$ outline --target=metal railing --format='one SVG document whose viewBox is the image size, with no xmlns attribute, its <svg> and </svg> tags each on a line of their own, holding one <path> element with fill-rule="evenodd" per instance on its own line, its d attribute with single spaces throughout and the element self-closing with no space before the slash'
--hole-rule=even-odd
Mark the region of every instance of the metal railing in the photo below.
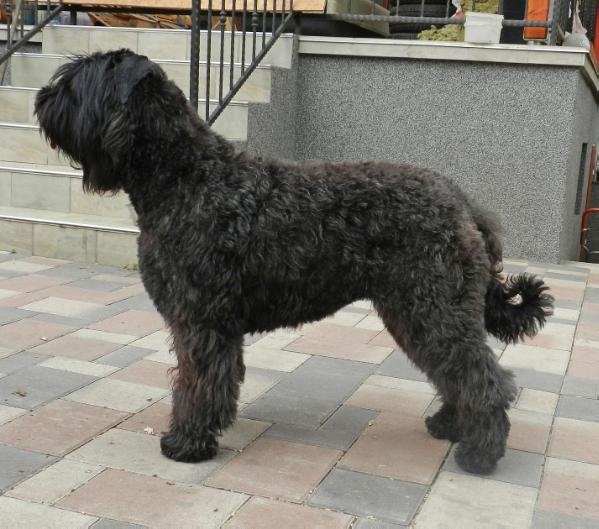
<svg viewBox="0 0 599 529">
<path fill-rule="evenodd" d="M 202 36 L 200 19 L 204 2 L 207 8 L 204 12 L 208 25 L 205 35 L 205 100 L 204 118 L 211 125 L 231 101 L 283 32 L 288 29 L 293 18 L 293 0 L 231 0 L 231 6 L 227 12 L 224 0 L 220 0 L 220 8 L 217 12 L 213 8 L 213 0 L 192 0 L 192 23 L 190 81 L 190 100 L 198 109 L 199 97 L 200 65 L 200 55 L 202 51 Z M 217 68 L 214 95 L 211 83 L 211 65 L 214 58 Z M 213 32 L 220 36 L 219 43 L 215 56 L 213 55 Z M 241 39 L 239 51 L 235 49 L 236 38 Z M 227 34 L 229 43 L 225 44 L 225 34 Z M 212 24 L 213 19 L 217 20 L 216 25 Z M 231 30 L 226 33 L 227 24 Z M 235 60 L 237 54 L 240 60 Z M 216 26 L 216 32 L 212 29 Z"/>
</svg>

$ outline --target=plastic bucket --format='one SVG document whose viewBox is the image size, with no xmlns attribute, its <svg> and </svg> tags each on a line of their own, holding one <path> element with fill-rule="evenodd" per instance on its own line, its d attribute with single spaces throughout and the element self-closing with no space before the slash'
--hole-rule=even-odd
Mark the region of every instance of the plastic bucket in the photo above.
<svg viewBox="0 0 599 529">
<path fill-rule="evenodd" d="M 465 35 L 464 40 L 467 42 L 483 44 L 495 44 L 499 43 L 502 29 L 503 15 L 499 15 L 486 13 L 471 12 L 467 12 L 465 16 Z"/>
</svg>

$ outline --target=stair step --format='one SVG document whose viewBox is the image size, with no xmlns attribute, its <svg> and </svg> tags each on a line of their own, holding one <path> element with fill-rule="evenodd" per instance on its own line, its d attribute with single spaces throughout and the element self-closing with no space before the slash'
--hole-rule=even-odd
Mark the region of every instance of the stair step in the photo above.
<svg viewBox="0 0 599 529">
<path fill-rule="evenodd" d="M 136 262 L 136 239 L 140 230 L 128 219 L 119 219 L 93 215 L 84 215 L 23 208 L 4 207 L 0 208 L 0 250 L 10 250 L 42 256 L 84 262 L 96 262 L 102 264 L 116 266 L 125 266 Z"/>
<path fill-rule="evenodd" d="M 36 125 L 33 115 L 34 103 L 38 88 L 15 87 L 9 86 L 0 86 L 0 122 Z M 212 127 L 215 131 L 231 141 L 243 141 L 247 140 L 248 105 L 245 101 L 233 101 L 224 110 Z M 205 100 L 200 98 L 199 103 L 202 113 L 205 105 Z M 217 101 L 211 101 L 210 106 L 212 111 L 217 105 Z"/>
<path fill-rule="evenodd" d="M 122 219 L 129 219 L 134 223 L 134 213 L 130 205 L 127 195 L 123 193 L 103 196 L 83 192 L 82 181 L 82 172 L 73 170 L 47 170 L 40 166 L 27 167 L 10 165 L 4 165 L 0 163 L 0 206 L 50 211 L 65 213 L 92 215 Z"/>
<path fill-rule="evenodd" d="M 191 33 L 189 30 L 133 28 L 121 28 L 78 26 L 48 26 L 43 31 L 42 52 L 49 54 L 76 54 L 113 49 L 117 42 L 119 46 L 154 59 L 189 60 L 190 52 Z M 264 59 L 264 64 L 290 69 L 292 58 L 293 34 L 283 34 L 277 41 Z M 234 61 L 241 62 L 243 35 L 241 31 L 236 31 L 233 39 Z M 211 53 L 214 61 L 215 54 L 220 53 L 221 31 L 213 31 L 211 37 Z M 206 59 L 208 31 L 200 31 L 200 59 Z M 246 33 L 245 42 L 245 51 L 246 63 L 250 61 L 252 56 L 253 38 L 252 34 Z M 227 30 L 224 34 L 224 48 L 229 59 L 231 51 L 231 32 Z M 256 44 L 258 50 L 262 44 L 262 32 L 257 35 Z M 267 32 L 266 39 L 271 36 Z"/>
<path fill-rule="evenodd" d="M 69 61 L 69 57 L 62 55 L 41 54 L 33 53 L 17 53 L 12 56 L 11 69 L 11 83 L 15 86 L 38 88 L 46 84 L 59 66 Z M 270 94 L 271 73 L 270 66 L 258 66 L 236 95 L 237 100 L 256 102 L 268 102 Z M 158 60 L 157 62 L 164 70 L 170 79 L 174 81 L 188 97 L 189 93 L 189 62 L 173 60 Z M 210 68 L 210 89 L 211 99 L 218 97 L 219 81 L 219 64 L 212 62 Z M 241 65 L 237 63 L 232 64 L 223 64 L 223 83 L 225 93 L 228 85 L 230 68 L 233 68 L 234 80 L 239 77 L 241 70 Z M 200 66 L 199 94 L 204 95 L 206 91 L 206 65 L 204 61 Z"/>
</svg>

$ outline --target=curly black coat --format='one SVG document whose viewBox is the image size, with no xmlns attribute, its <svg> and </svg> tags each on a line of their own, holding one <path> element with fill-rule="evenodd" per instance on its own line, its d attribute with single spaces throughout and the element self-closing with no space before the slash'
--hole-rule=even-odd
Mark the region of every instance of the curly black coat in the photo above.
<svg viewBox="0 0 599 529">
<path fill-rule="evenodd" d="M 212 132 L 196 115 L 182 93 L 155 63 L 126 50 L 82 56 L 61 67 L 36 98 L 36 114 L 47 139 L 82 166 L 84 189 L 102 193 L 126 190 L 139 218 L 139 263 L 144 285 L 171 330 L 178 363 L 175 379 L 171 431 L 162 438 L 162 453 L 176 460 L 197 461 L 215 456 L 218 434 L 234 420 L 240 383 L 244 376 L 242 351 L 243 335 L 322 319 L 354 300 L 370 298 L 390 333 L 415 365 L 425 372 L 445 401 L 440 411 L 426 420 L 431 435 L 461 442 L 455 458 L 469 472 L 490 473 L 504 453 L 509 426 L 506 410 L 517 394 L 511 373 L 499 366 L 486 341 L 486 330 L 509 342 L 536 334 L 552 304 L 541 280 L 522 275 L 503 282 L 501 272 L 501 248 L 496 221 L 443 176 L 421 168 L 380 163 L 339 164 L 268 161 L 235 152 L 231 144 Z M 508 299 L 520 293 L 521 303 L 509 304 Z"/>
</svg>

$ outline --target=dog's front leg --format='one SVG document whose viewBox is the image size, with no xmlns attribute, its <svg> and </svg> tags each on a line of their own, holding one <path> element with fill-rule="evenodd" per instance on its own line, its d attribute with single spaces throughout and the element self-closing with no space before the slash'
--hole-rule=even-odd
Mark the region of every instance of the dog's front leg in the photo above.
<svg viewBox="0 0 599 529">
<path fill-rule="evenodd" d="M 240 384 L 243 380 L 244 372 L 242 353 L 243 336 L 232 336 L 215 329 L 204 329 L 188 332 L 178 329 L 173 329 L 174 346 L 178 359 L 178 363 L 173 384 L 173 407 L 169 432 L 162 437 L 161 444 L 162 454 L 177 461 L 196 462 L 212 458 L 216 455 L 218 446 L 217 437 L 235 420 Z"/>
</svg>

